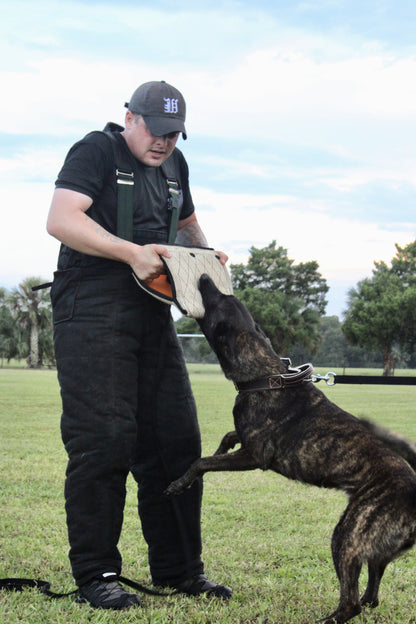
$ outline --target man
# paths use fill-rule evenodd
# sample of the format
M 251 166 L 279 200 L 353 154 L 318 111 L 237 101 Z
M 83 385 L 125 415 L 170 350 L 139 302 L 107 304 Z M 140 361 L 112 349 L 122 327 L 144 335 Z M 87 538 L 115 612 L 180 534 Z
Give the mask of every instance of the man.
M 202 487 L 201 481 L 173 501 L 162 494 L 168 483 L 181 475 L 200 454 L 200 439 L 195 404 L 169 307 L 144 292 L 135 282 L 132 273 L 149 282 L 164 272 L 161 256 L 166 256 L 170 218 L 169 193 L 164 167 L 168 165 L 180 187 L 181 207 L 176 243 L 204 247 L 208 245 L 196 218 L 189 186 L 187 162 L 175 146 L 180 132 L 186 140 L 184 98 L 177 89 L 163 81 L 145 83 L 136 90 L 127 106 L 124 129 L 111 123 L 112 133 L 92 132 L 72 147 L 58 176 L 47 223 L 48 232 L 62 242 L 51 292 L 54 323 L 54 342 L 63 409 L 61 430 L 68 457 L 65 491 L 71 566 L 78 589 L 78 600 L 102 608 L 117 609 L 140 605 L 140 596 L 125 591 L 116 579 L 121 571 L 121 556 L 116 546 L 121 532 L 127 474 L 131 471 L 138 484 L 138 502 L 143 534 L 147 543 L 150 569 L 154 585 L 173 587 L 188 595 L 205 593 L 229 599 L 232 590 L 207 579 L 201 559 L 200 515 Z M 121 154 L 134 176 L 134 209 L 131 241 L 117 235 L 117 154 Z M 228 256 L 220 253 L 223 264 Z

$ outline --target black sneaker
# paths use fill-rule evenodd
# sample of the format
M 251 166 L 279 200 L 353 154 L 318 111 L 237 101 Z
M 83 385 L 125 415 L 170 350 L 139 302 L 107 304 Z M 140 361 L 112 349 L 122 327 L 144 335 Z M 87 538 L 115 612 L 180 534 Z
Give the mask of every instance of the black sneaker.
M 112 609 L 118 610 L 141 606 L 142 603 L 140 597 L 136 594 L 132 594 L 126 591 L 116 579 L 116 574 L 112 574 L 105 577 L 101 577 L 94 579 L 79 587 L 76 599 L 78 603 L 89 603 L 93 608 Z
M 179 592 L 189 595 L 195 596 L 205 594 L 209 596 L 213 596 L 224 599 L 229 599 L 232 595 L 232 589 L 226 586 L 217 584 L 211 581 L 204 575 L 200 574 L 190 578 L 174 586 Z

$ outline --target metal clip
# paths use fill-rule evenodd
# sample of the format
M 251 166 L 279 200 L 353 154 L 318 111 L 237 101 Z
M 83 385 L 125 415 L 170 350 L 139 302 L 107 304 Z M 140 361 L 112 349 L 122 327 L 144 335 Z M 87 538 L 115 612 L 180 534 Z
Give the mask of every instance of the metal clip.
M 128 185 L 134 185 L 134 173 L 130 173 L 121 171 L 118 169 L 116 169 L 117 183 L 117 184 Z M 130 179 L 125 179 L 128 178 Z
M 317 374 L 313 374 L 311 377 L 311 381 L 315 382 L 313 383 L 317 383 L 321 380 L 324 380 L 328 386 L 332 386 L 336 384 L 335 383 L 336 373 L 330 371 L 325 375 L 324 376 Z

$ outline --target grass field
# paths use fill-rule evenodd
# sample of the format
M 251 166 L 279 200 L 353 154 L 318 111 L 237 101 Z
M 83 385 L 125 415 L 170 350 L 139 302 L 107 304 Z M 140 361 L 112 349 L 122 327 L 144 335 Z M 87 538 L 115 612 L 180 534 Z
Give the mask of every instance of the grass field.
M 340 493 L 301 485 L 269 472 L 254 471 L 243 473 L 212 473 L 205 477 L 203 516 L 204 559 L 207 572 L 214 579 L 232 585 L 234 597 L 226 604 L 205 598 L 169 597 L 144 597 L 144 609 L 124 612 L 99 611 L 75 603 L 73 596 L 52 601 L 34 590 L 17 593 L 0 592 L 0 621 L 9 624 L 78 624 L 82 622 L 106 623 L 197 624 L 308 624 L 332 611 L 337 602 L 338 586 L 330 554 L 331 533 L 345 505 L 345 497 Z M 74 588 L 67 557 L 67 542 L 63 495 L 66 460 L 59 433 L 60 400 L 55 371 L 0 369 L 0 577 L 17 576 L 50 580 L 54 591 L 68 591 Z M 319 386 L 332 400 L 359 416 L 365 415 L 416 440 L 416 386 L 336 386 L 328 388 L 321 381 Z M 211 453 L 224 433 L 233 428 L 231 412 L 235 391 L 231 383 L 224 379 L 217 366 L 189 366 L 198 407 L 204 454 Z M 367 611 L 353 621 L 371 623 L 416 623 L 416 597 L 414 589 L 416 554 L 416 549 L 388 566 L 382 585 L 380 608 Z M 134 482 L 129 478 L 125 520 L 120 545 L 124 560 L 123 575 L 150 584 L 145 547 L 138 523 Z

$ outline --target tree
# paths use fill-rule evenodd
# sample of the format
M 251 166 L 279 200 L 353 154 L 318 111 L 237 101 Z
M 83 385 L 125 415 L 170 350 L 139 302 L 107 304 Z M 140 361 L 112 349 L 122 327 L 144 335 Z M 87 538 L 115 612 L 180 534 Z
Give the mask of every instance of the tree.
M 18 336 L 17 326 L 14 319 L 7 301 L 7 296 L 5 288 L 0 288 L 0 355 L 3 363 L 4 357 L 8 361 L 18 355 L 18 346 L 20 342 Z
M 32 291 L 32 287 L 42 282 L 41 278 L 31 277 L 33 278 L 27 278 L 21 282 L 18 287 L 13 289 L 7 298 L 8 304 L 15 320 L 23 333 L 25 349 L 20 349 L 19 355 L 28 358 L 28 366 L 31 368 L 37 368 L 42 365 L 43 350 L 40 347 L 40 335 L 42 335 L 46 346 L 46 350 L 50 351 L 48 344 L 51 340 L 51 309 L 48 292 L 43 290 Z M 45 332 L 42 330 L 50 330 Z
M 318 271 L 318 263 L 314 261 L 296 264 L 288 256 L 287 250 L 280 246 L 276 248 L 276 241 L 272 241 L 266 248 L 251 247 L 247 265 L 235 264 L 230 267 L 235 294 L 247 307 L 255 320 L 268 336 L 277 352 L 284 354 L 288 353 L 295 343 L 302 345 L 312 353 L 316 352 L 320 341 L 320 318 L 324 314 L 327 301 L 325 296 L 329 289 L 325 280 Z
M 403 248 L 396 244 L 396 255 L 391 262 L 391 272 L 399 277 L 402 281 L 405 288 L 416 285 L 416 240 Z M 375 262 L 376 267 L 379 265 L 387 266 L 384 263 L 380 262 L 379 263 Z
M 403 248 L 396 245 L 397 255 L 392 259 L 390 268 L 385 262 L 374 262 L 373 276 L 360 281 L 355 288 L 351 289 L 348 296 L 348 306 L 343 325 L 343 331 L 348 340 L 353 344 L 373 350 L 380 350 L 383 356 L 383 375 L 388 376 L 393 373 L 395 362 L 395 353 L 398 347 L 406 353 L 412 353 L 416 338 L 416 241 Z
M 399 343 L 404 347 L 405 352 L 410 354 L 413 352 L 416 338 L 416 240 L 403 248 L 396 244 L 396 248 L 397 252 L 391 263 L 391 273 L 400 279 L 403 290 L 401 300 L 401 322 Z
M 335 367 L 352 367 L 361 368 L 379 366 L 382 360 L 381 354 L 367 350 L 357 346 L 353 346 L 347 342 L 346 338 L 342 330 L 341 322 L 337 316 L 328 316 L 322 318 L 320 331 L 322 339 L 319 350 L 314 356 L 313 361 L 316 366 Z M 305 361 L 312 359 L 309 353 L 297 358 L 295 361 L 299 361 L 301 358 Z

